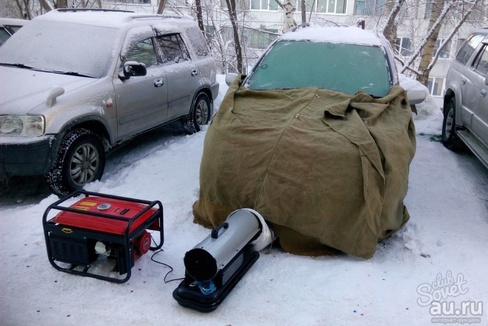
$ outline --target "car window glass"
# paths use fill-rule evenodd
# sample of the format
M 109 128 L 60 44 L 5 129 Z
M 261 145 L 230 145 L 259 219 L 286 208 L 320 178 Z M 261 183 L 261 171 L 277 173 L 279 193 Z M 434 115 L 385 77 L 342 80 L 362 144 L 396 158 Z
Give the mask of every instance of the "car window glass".
M 380 47 L 372 46 L 303 41 L 288 41 L 284 40 L 276 43 L 251 74 L 246 85 L 251 89 L 259 90 L 274 89 L 283 89 L 307 87 L 317 87 L 345 93 L 351 95 L 361 90 L 376 97 L 382 97 L 386 95 L 391 87 L 390 74 L 388 67 L 388 62 L 383 51 Z
M 170 64 L 177 63 L 190 60 L 190 57 L 187 48 L 179 34 L 170 34 L 168 35 L 158 36 L 157 40 L 161 49 L 162 54 L 162 58 L 163 64 Z
M 4 28 L 0 28 L 0 45 L 2 45 L 10 36 L 10 35 Z
M 135 61 L 143 63 L 148 67 L 153 66 L 157 64 L 157 59 L 152 40 L 151 38 L 146 38 L 138 43 L 127 52 L 126 57 L 124 61 Z
M 483 75 L 484 76 L 486 76 L 488 72 L 488 46 L 486 45 L 485 45 L 476 62 L 475 67 L 476 71 Z
M 206 41 L 201 31 L 198 27 L 193 27 L 186 30 L 186 34 L 190 40 L 191 44 L 192 44 L 195 51 L 195 54 L 200 58 L 204 57 L 209 56 L 209 49 L 207 45 Z
M 462 46 L 458 52 L 456 56 L 456 60 L 462 64 L 465 65 L 473 53 L 484 37 L 483 35 L 477 34 L 472 34 Z
M 14 33 L 18 31 L 22 26 L 12 25 L 9 26 L 9 27 L 12 31 Z

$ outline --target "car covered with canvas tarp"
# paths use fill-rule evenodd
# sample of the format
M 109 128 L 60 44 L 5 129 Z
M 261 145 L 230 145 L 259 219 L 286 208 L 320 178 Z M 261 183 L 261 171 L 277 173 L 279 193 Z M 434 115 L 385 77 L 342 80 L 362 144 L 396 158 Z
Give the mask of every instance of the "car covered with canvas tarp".
M 210 227 L 218 226 L 233 209 L 248 207 L 258 211 L 271 226 L 285 250 L 296 254 L 317 255 L 339 251 L 365 258 L 373 257 L 378 242 L 400 229 L 409 219 L 408 211 L 403 202 L 408 190 L 409 165 L 415 154 L 415 133 L 411 105 L 422 101 L 426 94 L 408 94 L 398 83 L 398 76 L 389 44 L 376 33 L 353 27 L 341 28 L 306 27 L 286 34 L 273 43 L 248 76 L 239 76 L 231 84 L 218 112 L 207 131 L 200 171 L 200 191 L 198 200 L 193 207 L 195 222 Z

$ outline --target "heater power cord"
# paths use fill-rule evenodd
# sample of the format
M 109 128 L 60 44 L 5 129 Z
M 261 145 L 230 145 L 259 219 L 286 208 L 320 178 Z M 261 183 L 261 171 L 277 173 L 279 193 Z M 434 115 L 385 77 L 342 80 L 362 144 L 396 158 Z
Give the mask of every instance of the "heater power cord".
M 174 271 L 173 267 L 168 264 L 162 262 L 157 260 L 154 258 L 155 256 L 164 251 L 161 249 L 152 254 L 150 260 L 158 264 L 162 265 L 168 268 L 169 268 L 169 270 L 165 275 L 163 279 L 165 284 L 172 282 L 185 280 L 182 278 L 167 279 L 170 274 Z

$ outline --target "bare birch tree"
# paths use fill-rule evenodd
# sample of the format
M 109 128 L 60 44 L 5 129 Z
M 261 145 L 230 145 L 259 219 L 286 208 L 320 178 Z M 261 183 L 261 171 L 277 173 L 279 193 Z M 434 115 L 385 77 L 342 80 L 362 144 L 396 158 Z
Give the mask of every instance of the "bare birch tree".
M 422 49 L 420 52 L 420 62 L 418 70 L 420 74 L 417 76 L 417 80 L 422 84 L 427 85 L 428 80 L 430 73 L 429 65 L 433 59 L 438 37 L 443 21 L 452 7 L 452 1 L 448 0 L 434 0 L 428 26 L 428 36 L 424 40 Z
M 158 14 L 162 14 L 163 13 L 167 3 L 167 0 L 160 0 L 158 6 L 157 12 Z
M 205 32 L 203 20 L 203 16 L 202 5 L 201 0 L 195 0 L 196 12 L 198 25 L 203 34 Z
M 240 42 L 239 31 L 237 23 L 237 19 L 236 4 L 235 0 L 226 0 L 226 2 L 228 9 L 230 21 L 232 26 L 235 52 L 236 54 L 237 66 L 236 68 L 238 73 L 243 73 L 242 47 Z
M 19 17 L 30 20 L 33 18 L 31 10 L 31 1 L 29 0 L 15 0 L 16 7 L 18 8 L 19 12 Z
M 438 59 L 442 49 L 446 46 L 466 20 L 469 15 L 481 0 L 433 0 L 430 15 L 427 32 L 411 55 L 408 60 L 402 64 L 401 73 L 405 73 L 409 71 L 415 75 L 417 80 L 423 84 L 427 85 L 430 73 Z M 448 19 L 448 15 L 454 7 L 461 3 L 469 3 L 469 9 L 456 17 L 457 21 L 451 30 L 448 37 L 436 48 L 438 41 L 440 31 L 443 26 L 448 24 L 453 25 Z M 393 6 L 392 11 L 389 16 L 383 32 L 393 46 L 396 38 L 396 32 L 395 21 L 392 17 L 399 14 L 395 12 L 398 2 L 403 0 L 396 0 L 397 3 Z
M 393 48 L 395 48 L 397 35 L 397 29 L 398 23 L 397 18 L 400 11 L 405 0 L 395 0 L 392 7 L 391 8 L 390 13 L 386 21 L 385 28 L 384 26 L 383 33 L 384 35 L 388 40 Z

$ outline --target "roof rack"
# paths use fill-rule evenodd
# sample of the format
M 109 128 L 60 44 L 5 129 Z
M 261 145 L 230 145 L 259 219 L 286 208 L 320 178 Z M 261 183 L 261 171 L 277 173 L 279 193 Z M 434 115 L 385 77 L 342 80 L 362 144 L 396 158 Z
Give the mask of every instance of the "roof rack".
M 189 17 L 184 15 L 174 14 L 139 14 L 133 17 L 135 19 L 156 18 L 154 17 L 161 18 L 169 18 L 186 19 L 191 17 Z
M 120 10 L 116 9 L 112 9 L 94 8 L 59 8 L 61 9 L 57 9 L 57 11 L 62 12 L 84 12 L 88 11 L 99 12 L 118 12 L 135 13 L 134 11 Z

